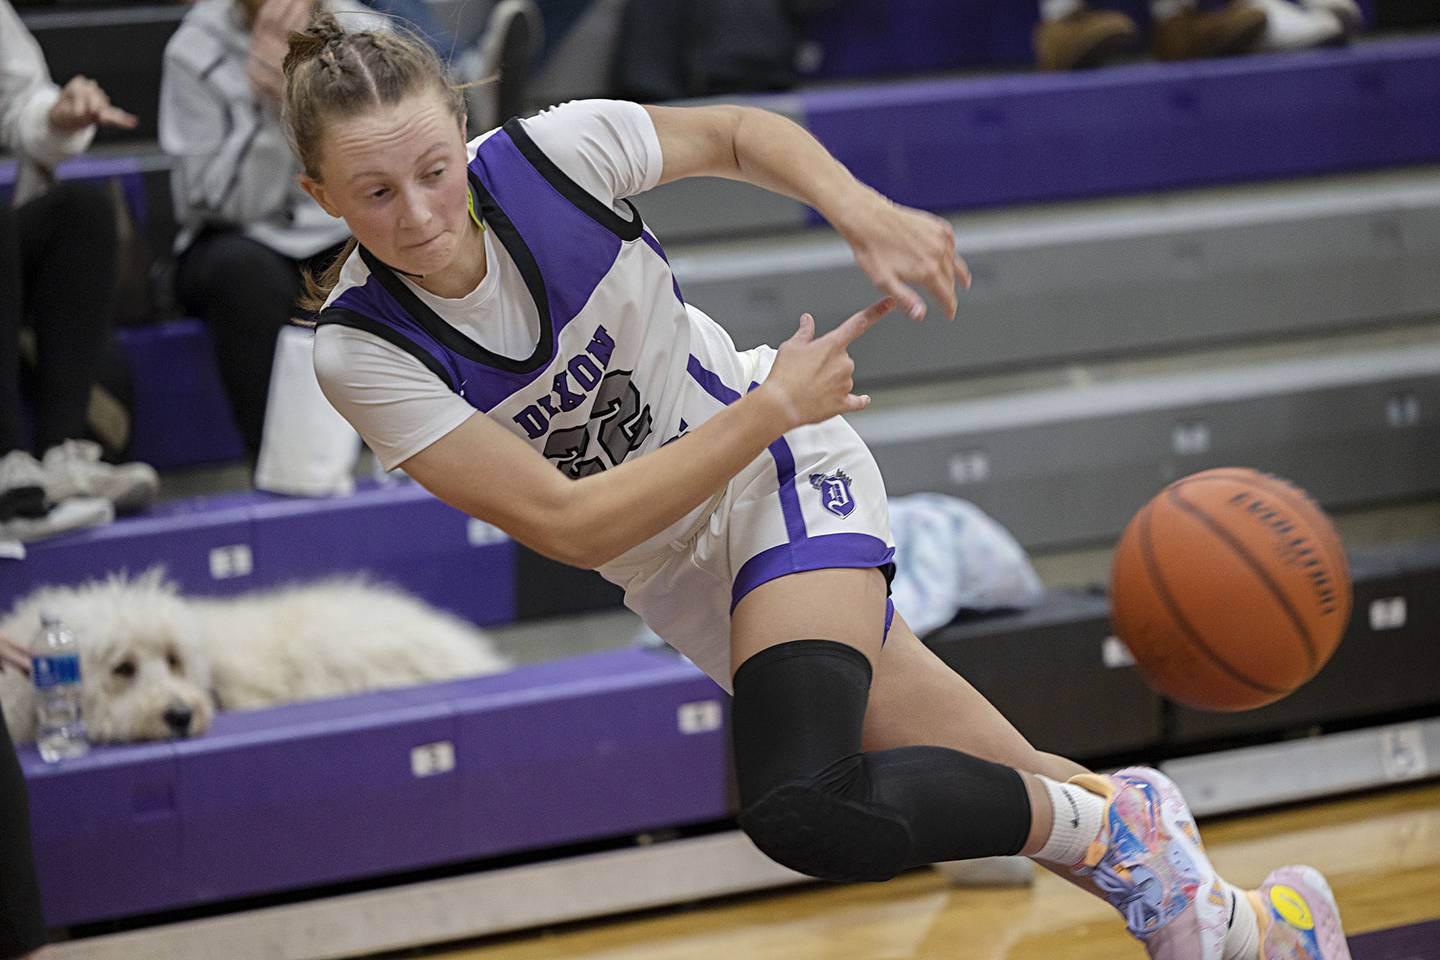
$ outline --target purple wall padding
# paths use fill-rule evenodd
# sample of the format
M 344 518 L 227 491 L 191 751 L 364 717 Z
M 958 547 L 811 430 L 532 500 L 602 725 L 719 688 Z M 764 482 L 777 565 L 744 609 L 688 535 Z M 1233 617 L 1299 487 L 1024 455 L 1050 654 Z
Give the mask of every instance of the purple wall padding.
M 195 498 L 164 503 L 151 513 L 29 544 L 24 561 L 0 561 L 0 610 L 42 584 L 75 584 L 122 570 L 134 574 L 161 563 L 187 594 L 223 595 L 357 571 L 397 585 L 481 625 L 513 622 L 516 614 L 516 544 L 507 538 L 471 538 L 473 524 L 466 515 L 440 502 L 416 484 L 368 485 L 350 496 L 314 499 L 251 493 Z
M 808 20 L 801 33 L 815 59 L 804 58 L 804 73 L 809 78 L 830 80 L 913 75 L 943 71 L 1024 65 L 1033 63 L 1032 32 L 1039 18 L 1039 0 L 845 0 Z M 1150 12 L 1147 0 L 1094 0 L 1089 6 L 1121 11 L 1135 20 L 1143 35 L 1132 55 L 1143 56 L 1149 40 Z M 1374 22 L 1374 0 L 1359 0 L 1367 22 Z M 1209 0 L 1201 5 L 1215 5 L 1219 0 Z
M 728 815 L 726 730 L 722 722 L 688 734 L 677 721 L 683 705 L 723 700 L 719 689 L 690 664 L 664 652 L 620 651 L 551 662 L 489 677 L 220 716 L 207 736 L 176 744 L 99 748 L 83 759 L 47 767 L 29 746 L 20 755 L 31 790 L 36 852 L 47 919 L 54 927 L 280 891 L 713 820 Z M 411 749 L 443 741 L 454 746 L 455 768 L 449 772 L 417 777 L 412 771 Z
M 817 92 L 804 96 L 807 127 L 860 178 L 899 202 L 937 211 L 1069 199 L 1433 162 L 1440 154 L 1440 36 L 1369 43 L 1352 49 L 1169 64 L 1145 64 L 1080 74 L 1020 75 Z
M 164 469 L 201 463 L 239 460 L 246 454 L 220 380 L 211 341 L 201 321 L 189 319 L 118 330 L 116 336 L 132 372 L 134 391 L 132 458 Z
M 987 66 L 1029 63 L 1033 58 L 1029 36 L 1038 18 L 1038 0 L 847 0 L 810 19 L 802 33 L 819 55 L 818 62 L 805 75 L 818 79 L 843 79 L 904 75 Z
M 362 570 L 405 588 L 432 603 L 484 626 L 511 622 L 516 618 L 516 544 L 510 540 L 472 543 L 473 520 L 441 502 L 417 484 L 407 482 L 359 489 L 354 495 L 322 500 L 257 496 L 253 510 L 256 578 L 266 584 L 312 579 L 326 573 Z

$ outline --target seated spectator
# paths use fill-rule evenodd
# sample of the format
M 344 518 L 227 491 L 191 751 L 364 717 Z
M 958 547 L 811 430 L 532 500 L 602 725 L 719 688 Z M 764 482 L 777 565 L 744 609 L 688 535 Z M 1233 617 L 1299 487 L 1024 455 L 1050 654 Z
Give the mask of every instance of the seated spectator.
M 116 287 L 118 241 L 113 206 L 104 190 L 94 185 L 54 182 L 54 168 L 63 160 L 86 151 L 99 126 L 132 128 L 137 118 L 112 104 L 96 81 L 76 75 L 62 89 L 52 82 L 40 48 L 7 0 L 0 0 L 0 147 L 18 155 L 22 164 L 13 207 L 0 202 L 0 539 L 31 539 L 74 526 L 108 521 L 118 500 L 123 509 L 146 506 L 156 494 L 159 480 L 148 466 L 134 463 L 117 469 L 101 462 L 99 445 L 83 440 L 90 397 L 110 337 Z M 56 502 L 83 497 L 90 503 L 56 511 Z M 33 431 L 27 431 L 23 410 L 33 413 Z M 22 382 L 22 357 L 29 376 Z
M 1361 12 L 1354 0 L 1303 0 L 1299 4 L 1284 0 L 1230 0 L 1217 8 L 1202 8 L 1193 0 L 1151 0 L 1152 27 L 1151 44 L 1156 57 L 1165 60 L 1195 59 L 1252 52 L 1302 49 L 1341 41 L 1361 26 Z M 1040 0 L 1041 21 L 1033 36 L 1037 65 L 1044 70 L 1063 70 L 1096 66 L 1134 46 L 1139 32 L 1133 20 L 1117 11 L 1090 9 L 1083 0 Z
M 280 69 L 287 31 L 302 27 L 312 12 L 314 0 L 199 0 L 184 18 L 165 50 L 159 112 L 159 137 L 162 148 L 173 157 L 172 188 L 178 224 L 176 294 L 184 310 L 207 321 L 214 340 L 218 365 L 240 432 L 253 455 L 259 448 L 277 334 L 291 319 L 303 288 L 302 269 L 327 265 L 348 235 L 344 224 L 329 217 L 298 187 L 297 170 L 279 116 L 283 79 Z
M 175 159 L 171 183 L 178 223 L 176 293 L 182 308 L 209 323 L 221 374 L 242 436 L 252 454 L 259 452 L 278 332 L 295 316 L 306 268 L 320 274 L 349 235 L 343 222 L 330 218 L 301 190 L 295 176 L 300 172 L 286 141 L 279 112 L 284 80 L 281 68 L 289 32 L 305 27 L 317 0 L 197 0 L 166 47 L 161 87 L 159 135 L 162 148 Z M 482 41 L 473 68 L 493 76 L 517 47 L 528 51 L 537 34 L 521 28 L 530 22 L 533 3 L 506 0 L 490 19 L 504 24 L 499 43 Z M 326 9 L 379 27 L 390 22 L 370 8 L 344 0 L 327 0 Z M 483 120 L 497 119 L 496 108 L 482 103 Z M 504 106 L 515 106 L 519 99 L 512 93 Z

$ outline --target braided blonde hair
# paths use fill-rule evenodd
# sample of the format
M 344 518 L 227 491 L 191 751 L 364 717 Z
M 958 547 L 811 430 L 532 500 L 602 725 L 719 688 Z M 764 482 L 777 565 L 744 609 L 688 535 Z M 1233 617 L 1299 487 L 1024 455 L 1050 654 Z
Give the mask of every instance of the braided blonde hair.
M 466 116 L 462 91 L 449 85 L 443 65 L 427 42 L 403 32 L 345 31 L 332 14 L 318 11 L 304 31 L 291 33 L 283 67 L 286 83 L 282 112 L 291 146 L 306 175 L 319 182 L 322 145 L 327 122 L 355 117 L 381 105 L 392 105 L 428 89 L 438 92 L 457 121 Z M 317 310 L 338 281 L 340 271 L 357 243 L 353 238 L 319 278 L 306 274 L 306 294 L 300 306 Z

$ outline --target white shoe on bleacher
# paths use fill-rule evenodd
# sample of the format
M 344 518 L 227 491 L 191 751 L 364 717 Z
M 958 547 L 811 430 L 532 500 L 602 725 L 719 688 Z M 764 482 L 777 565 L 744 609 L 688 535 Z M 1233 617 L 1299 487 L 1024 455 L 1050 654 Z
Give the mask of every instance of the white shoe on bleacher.
M 42 539 L 67 531 L 111 523 L 115 516 L 115 508 L 109 500 L 98 497 L 73 497 L 56 503 L 41 517 L 14 517 L 0 524 L 0 542 L 14 541 L 25 542 Z
M 1344 39 L 1346 32 L 1341 20 L 1324 5 L 1315 2 L 1302 7 L 1288 0 L 1251 0 L 1266 13 L 1266 27 L 1256 43 L 1255 50 L 1276 52 L 1307 49 L 1335 43 Z
M 113 504 L 115 513 L 122 515 L 138 512 L 153 504 L 158 494 L 159 486 L 158 474 L 151 465 L 139 462 L 115 465 L 102 461 L 100 444 L 84 440 L 68 440 L 46 451 L 41 462 L 46 493 L 52 501 L 61 502 L 76 498 L 101 498 Z
M 1301 0 L 1302 6 L 1308 10 L 1315 10 L 1327 12 L 1335 16 L 1341 23 L 1347 35 L 1353 35 L 1361 31 L 1364 25 L 1363 14 L 1359 5 L 1353 0 Z

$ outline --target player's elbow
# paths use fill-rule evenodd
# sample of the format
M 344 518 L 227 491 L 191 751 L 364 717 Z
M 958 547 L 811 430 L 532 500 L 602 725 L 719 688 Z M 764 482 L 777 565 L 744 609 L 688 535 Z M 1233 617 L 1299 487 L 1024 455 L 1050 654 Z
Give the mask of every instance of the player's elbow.
M 543 519 L 526 545 L 549 558 L 568 565 L 588 569 L 596 569 L 624 551 L 614 547 L 604 518 L 595 516 L 584 508 L 572 491 L 567 491 L 570 495 L 562 498 L 542 513 Z

